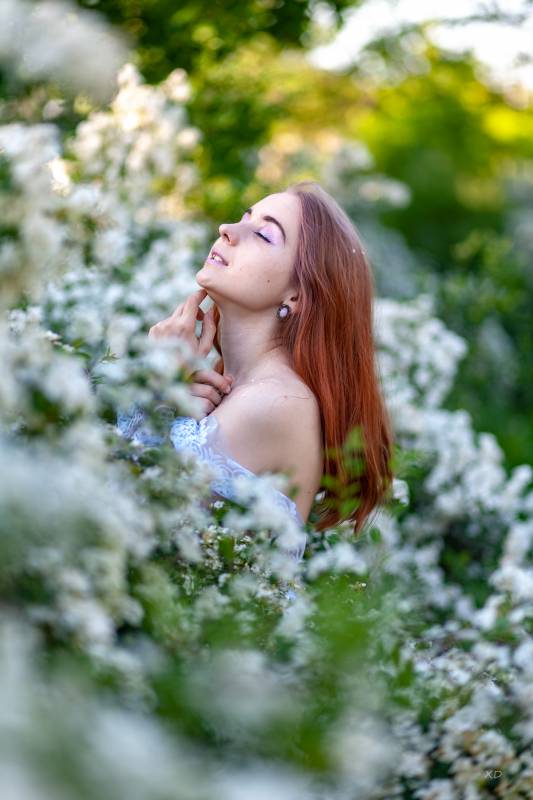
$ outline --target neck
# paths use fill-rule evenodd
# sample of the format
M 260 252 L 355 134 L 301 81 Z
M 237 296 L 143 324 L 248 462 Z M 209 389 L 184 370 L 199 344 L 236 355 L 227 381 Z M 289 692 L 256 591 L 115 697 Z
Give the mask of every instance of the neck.
M 276 331 L 278 320 L 271 310 L 247 312 L 239 308 L 238 312 L 228 308 L 223 309 L 219 306 L 220 318 L 218 331 L 220 346 L 224 362 L 224 375 L 234 375 L 233 387 L 247 383 L 264 372 L 266 368 L 277 364 L 286 366 L 289 362 L 283 346 L 273 344 L 273 338 Z

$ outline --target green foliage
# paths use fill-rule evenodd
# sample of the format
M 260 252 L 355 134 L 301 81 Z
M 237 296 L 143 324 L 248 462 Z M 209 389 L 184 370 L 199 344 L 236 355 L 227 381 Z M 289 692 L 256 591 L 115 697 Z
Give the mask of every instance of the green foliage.
M 80 5 L 103 13 L 111 23 L 120 27 L 131 36 L 137 56 L 137 65 L 149 82 L 159 82 L 178 65 L 190 73 L 195 73 L 200 65 L 203 73 L 255 36 L 267 35 L 281 47 L 300 46 L 311 25 L 311 0 L 298 0 L 294 2 L 270 2 L 263 0 L 246 0 L 238 3 L 210 2 L 206 0 L 191 0 L 178 4 L 169 0 L 155 0 L 132 3 L 128 0 L 78 0 Z M 350 0 L 328 0 L 325 4 L 333 13 L 336 25 L 340 25 L 342 11 L 356 4 Z
M 371 151 L 377 170 L 403 182 L 410 189 L 411 203 L 379 212 L 382 223 L 399 231 L 427 269 L 435 274 L 439 316 L 469 342 L 469 349 L 448 404 L 450 408 L 467 408 L 472 414 L 478 430 L 491 430 L 500 438 L 510 467 L 530 459 L 533 448 L 532 344 L 529 334 L 529 310 L 533 302 L 529 250 L 514 240 L 513 215 L 527 212 L 530 203 L 526 169 L 533 159 L 533 109 L 517 107 L 505 92 L 481 80 L 479 65 L 472 56 L 444 52 L 426 40 L 418 56 L 422 65 L 403 74 L 394 82 L 375 85 L 372 105 L 356 113 L 350 132 L 362 138 Z
M 531 304 L 533 300 L 533 289 L 526 257 L 507 236 L 500 236 L 489 230 L 475 229 L 453 248 L 454 266 L 442 279 L 439 295 L 439 313 L 459 333 L 469 341 L 469 351 L 460 369 L 458 379 L 448 400 L 449 407 L 469 409 L 479 429 L 493 431 L 503 444 L 509 466 L 516 465 L 533 452 L 533 346 L 531 338 Z
M 388 211 L 383 217 L 386 223 L 401 230 L 410 245 L 431 260 L 432 268 L 447 272 L 452 256 L 452 248 L 477 227 L 502 233 L 506 198 L 499 183 L 507 158 L 533 158 L 532 137 L 523 135 L 524 128 L 533 131 L 533 111 L 512 109 L 502 92 L 483 83 L 478 76 L 478 65 L 472 57 L 445 52 L 428 44 L 422 55 L 428 64 L 425 69 L 406 76 L 396 83 L 376 87 L 373 106 L 358 116 L 353 129 L 369 147 L 379 170 L 404 182 L 413 193 L 409 206 Z

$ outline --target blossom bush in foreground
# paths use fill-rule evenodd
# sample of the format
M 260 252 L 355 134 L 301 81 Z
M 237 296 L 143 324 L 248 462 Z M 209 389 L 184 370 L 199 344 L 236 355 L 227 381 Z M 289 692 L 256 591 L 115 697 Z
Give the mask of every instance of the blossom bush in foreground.
M 180 342 L 150 342 L 146 330 L 194 289 L 194 260 L 209 244 L 185 202 L 196 176 L 185 155 L 196 139 L 180 106 L 189 90 L 179 70 L 159 87 L 147 87 L 130 65 L 119 74 L 119 90 L 108 109 L 91 114 L 65 143 L 55 126 L 0 126 L 2 207 L 20 209 L 0 231 L 3 314 L 0 329 L 0 583 L 3 611 L 0 635 L 2 795 L 20 797 L 229 798 L 384 798 L 526 797 L 533 793 L 532 719 L 533 497 L 529 465 L 504 473 L 500 448 L 492 435 L 475 433 L 468 414 L 442 408 L 467 344 L 435 319 L 429 294 L 405 302 L 377 299 L 375 321 L 381 373 L 404 465 L 395 486 L 397 502 L 377 511 L 358 540 L 344 524 L 320 534 L 308 526 L 308 548 L 300 564 L 283 550 L 291 541 L 291 520 L 265 509 L 263 487 L 284 485 L 282 475 L 239 481 L 239 502 L 215 501 L 208 494 L 210 466 L 180 456 L 169 443 L 155 447 L 122 440 L 115 426 L 117 409 L 141 401 L 156 429 L 165 430 L 171 414 L 195 410 L 186 385 L 186 369 L 201 366 Z

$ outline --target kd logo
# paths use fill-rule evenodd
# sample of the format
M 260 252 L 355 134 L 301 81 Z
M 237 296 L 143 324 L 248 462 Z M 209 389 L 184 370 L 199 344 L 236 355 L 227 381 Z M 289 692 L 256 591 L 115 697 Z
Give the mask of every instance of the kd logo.
M 485 773 L 485 779 L 496 780 L 494 779 L 499 779 L 502 775 L 503 774 L 501 770 L 486 770 Z

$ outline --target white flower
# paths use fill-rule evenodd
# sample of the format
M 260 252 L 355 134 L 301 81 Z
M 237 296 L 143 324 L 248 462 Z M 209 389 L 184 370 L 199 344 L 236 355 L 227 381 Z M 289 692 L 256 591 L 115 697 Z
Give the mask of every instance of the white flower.
M 393 478 L 393 487 L 392 485 L 393 497 L 395 498 L 403 505 L 409 505 L 409 488 L 407 482 L 403 480 L 397 478 Z
M 316 554 L 307 562 L 307 574 L 310 580 L 314 580 L 322 573 L 326 571 L 339 572 L 352 572 L 363 575 L 367 572 L 368 568 L 364 559 L 357 551 L 355 547 L 347 542 L 340 542 L 327 550 Z
M 117 69 L 127 58 L 126 44 L 122 36 L 111 28 L 100 14 L 81 9 L 61 0 L 49 0 L 35 4 L 20 0 L 3 0 L 0 6 L 0 60 L 16 72 L 18 78 L 28 81 L 39 79 L 56 80 L 71 92 L 87 92 L 100 101 L 109 99 Z M 93 58 L 96 41 L 98 49 L 98 59 Z M 54 47 L 50 48 L 47 43 L 54 40 Z
M 68 412 L 72 412 L 82 409 L 93 409 L 95 404 L 89 381 L 79 360 L 68 356 L 54 358 L 40 385 L 48 397 L 61 403 Z

